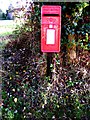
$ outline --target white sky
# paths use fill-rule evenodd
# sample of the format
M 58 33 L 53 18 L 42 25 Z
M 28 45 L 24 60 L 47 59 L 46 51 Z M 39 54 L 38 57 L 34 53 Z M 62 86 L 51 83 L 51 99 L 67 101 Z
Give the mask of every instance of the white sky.
M 26 1 L 31 2 L 32 0 L 0 0 L 0 9 L 5 13 L 6 13 L 6 9 L 7 10 L 9 5 L 10 5 L 11 2 L 15 8 L 17 6 L 16 3 L 18 1 L 20 4 L 21 6 L 22 4 L 25 5 Z
M 9 0 L 0 0 L 0 9 L 4 12 L 6 12 L 7 7 L 8 9 L 9 4 Z

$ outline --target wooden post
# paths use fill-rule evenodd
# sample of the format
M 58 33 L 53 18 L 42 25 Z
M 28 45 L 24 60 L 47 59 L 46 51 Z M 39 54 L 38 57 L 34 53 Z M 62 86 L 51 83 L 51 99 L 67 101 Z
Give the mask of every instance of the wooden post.
M 52 77 L 55 84 L 56 78 L 56 58 L 54 53 L 53 64 L 53 70 Z
M 47 53 L 47 78 L 49 75 L 51 79 L 52 78 L 52 74 L 50 66 L 52 62 L 52 53 Z

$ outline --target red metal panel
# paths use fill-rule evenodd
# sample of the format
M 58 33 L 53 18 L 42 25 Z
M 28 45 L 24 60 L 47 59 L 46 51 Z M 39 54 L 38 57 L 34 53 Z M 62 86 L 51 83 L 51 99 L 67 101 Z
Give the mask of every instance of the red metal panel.
M 44 52 L 60 52 L 60 44 L 61 28 L 61 6 L 54 6 L 44 5 L 46 6 L 42 6 L 41 11 L 41 51 Z

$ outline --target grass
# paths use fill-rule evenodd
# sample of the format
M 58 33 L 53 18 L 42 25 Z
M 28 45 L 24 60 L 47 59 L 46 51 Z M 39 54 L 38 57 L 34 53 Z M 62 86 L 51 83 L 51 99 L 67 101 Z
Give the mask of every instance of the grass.
M 0 20 L 0 51 L 2 51 L 7 43 L 8 43 L 9 40 L 10 42 L 10 37 L 7 36 L 14 34 L 13 33 L 14 29 L 15 30 L 17 23 L 16 25 L 15 21 L 11 20 Z
M 16 26 L 16 23 L 12 20 L 1 20 L 0 23 L 0 36 L 5 36 L 11 34 L 12 34 L 12 33 Z
M 0 37 L 3 36 L 5 36 L 13 34 L 13 32 L 18 24 L 19 26 L 20 24 L 19 20 L 17 23 L 13 20 L 0 20 Z

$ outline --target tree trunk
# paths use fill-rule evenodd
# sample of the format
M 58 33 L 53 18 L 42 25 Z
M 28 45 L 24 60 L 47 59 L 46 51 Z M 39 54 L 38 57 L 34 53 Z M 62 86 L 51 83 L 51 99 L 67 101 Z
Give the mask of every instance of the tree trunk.
M 69 41 L 67 45 L 67 51 L 68 55 L 67 53 L 68 58 L 68 62 L 70 62 L 74 61 L 74 60 L 76 57 L 76 48 L 75 39 L 75 35 L 73 34 L 69 34 L 68 37 L 68 41 Z

